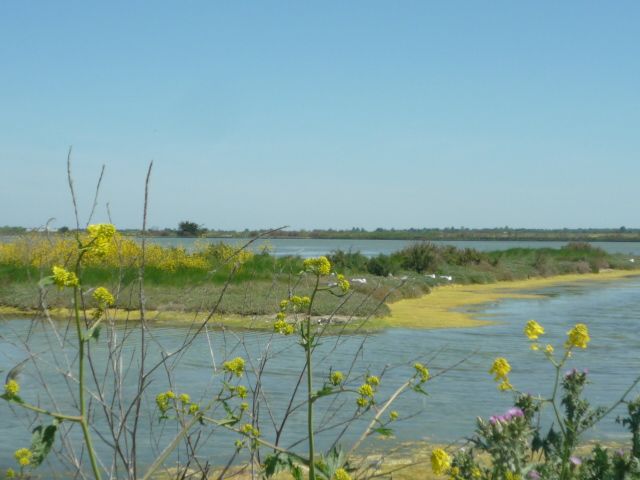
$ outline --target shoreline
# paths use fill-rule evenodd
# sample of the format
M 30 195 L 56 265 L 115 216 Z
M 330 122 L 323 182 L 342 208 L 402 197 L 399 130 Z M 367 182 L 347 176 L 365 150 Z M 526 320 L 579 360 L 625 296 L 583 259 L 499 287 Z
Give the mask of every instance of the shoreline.
M 534 299 L 545 298 L 546 294 L 529 292 L 557 285 L 590 282 L 608 282 L 640 276 L 640 270 L 607 270 L 599 273 L 571 274 L 483 284 L 455 284 L 434 287 L 431 292 L 416 298 L 403 299 L 387 304 L 392 314 L 384 317 L 372 317 L 368 320 L 354 316 L 349 323 L 345 317 L 337 316 L 333 318 L 337 321 L 329 326 L 329 332 L 339 330 L 370 332 L 393 328 L 439 329 L 444 328 L 470 328 L 495 325 L 494 321 L 481 319 L 471 310 L 487 304 L 509 299 Z M 214 328 L 234 328 L 252 330 L 272 330 L 275 315 L 264 315 L 246 316 L 235 314 L 216 314 L 209 320 L 209 325 Z M 187 326 L 202 322 L 208 316 L 208 312 L 200 312 L 171 310 L 147 310 L 145 314 L 148 321 L 154 325 L 165 326 Z M 45 318 L 41 310 L 0 305 L 0 316 L 39 317 Z M 140 310 L 111 309 L 109 319 L 118 323 L 140 321 Z M 74 311 L 69 308 L 53 308 L 48 310 L 50 317 L 56 319 L 70 318 Z M 327 316 L 316 317 L 319 323 Z M 88 309 L 87 316 L 93 311 Z
M 388 305 L 391 311 L 391 315 L 382 319 L 388 321 L 390 328 L 419 328 L 423 329 L 446 328 L 467 328 L 493 325 L 497 322 L 481 319 L 469 309 L 475 307 L 508 299 L 527 299 L 546 298 L 545 294 L 526 292 L 559 285 L 588 282 L 607 282 L 640 276 L 640 270 L 607 270 L 599 273 L 573 274 L 534 278 L 485 284 L 462 285 L 458 284 L 434 287 L 431 293 L 417 298 L 403 299 Z

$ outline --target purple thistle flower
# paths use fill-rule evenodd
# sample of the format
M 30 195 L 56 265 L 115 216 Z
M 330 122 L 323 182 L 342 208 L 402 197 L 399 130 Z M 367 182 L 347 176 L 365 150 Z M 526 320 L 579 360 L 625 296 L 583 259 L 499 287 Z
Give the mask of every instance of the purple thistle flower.
M 528 473 L 527 478 L 530 480 L 539 480 L 541 479 L 541 475 L 535 470 L 533 470 Z
M 578 466 L 582 464 L 582 460 L 578 457 L 574 456 L 571 456 L 569 460 L 574 466 Z

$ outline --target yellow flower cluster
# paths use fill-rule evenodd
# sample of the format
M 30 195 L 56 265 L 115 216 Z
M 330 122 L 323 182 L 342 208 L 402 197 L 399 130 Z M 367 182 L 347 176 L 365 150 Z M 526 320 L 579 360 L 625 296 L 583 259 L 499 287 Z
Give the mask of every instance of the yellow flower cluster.
M 499 389 L 503 391 L 508 390 L 512 390 L 513 388 L 509 381 L 508 376 L 511 370 L 511 367 L 507 360 L 503 357 L 497 357 L 494 361 L 490 370 L 489 369 L 489 373 L 494 375 L 494 381 L 500 382 Z
M 366 383 L 372 386 L 372 387 L 376 387 L 379 386 L 380 382 L 380 381 L 379 377 L 375 376 L 368 376 L 366 379 Z
M 309 296 L 302 296 L 293 295 L 290 300 L 290 304 L 294 306 L 294 310 L 298 311 L 303 310 L 309 307 L 311 301 Z
M 339 288 L 343 293 L 347 293 L 349 291 L 350 287 L 350 282 L 345 278 L 343 274 L 338 274 L 337 277 L 337 284 Z
M 116 232 L 115 226 L 111 224 L 95 224 L 87 226 L 87 232 L 89 240 L 88 249 L 90 253 L 98 257 L 105 257 L 109 252 L 110 246 Z
M 156 396 L 156 403 L 159 409 L 163 415 L 170 409 L 170 401 L 176 398 L 175 392 L 169 390 L 168 391 L 161 393 Z
M 331 265 L 329 261 L 324 255 L 320 257 L 312 258 L 305 259 L 303 263 L 303 267 L 306 272 L 312 273 L 319 276 L 326 276 L 330 274 L 331 270 Z
M 329 379 L 331 384 L 335 386 L 339 386 L 344 380 L 344 376 L 342 372 L 340 371 L 333 371 L 331 374 Z
M 274 324 L 274 331 L 283 335 L 289 335 L 293 333 L 294 333 L 295 329 L 293 325 L 288 323 L 284 320 L 282 319 L 278 319 Z
M 569 349 L 575 347 L 585 349 L 587 348 L 587 344 L 590 340 L 588 328 L 585 324 L 580 323 L 575 325 L 572 329 L 567 332 L 568 338 L 565 344 L 565 348 Z
M 414 365 L 414 368 L 420 377 L 421 384 L 429 380 L 430 376 L 429 370 L 422 363 L 418 362 L 417 361 Z
M 11 468 L 6 469 L 5 478 L 10 479 L 17 477 L 15 471 Z
M 451 458 L 442 448 L 437 448 L 432 451 L 431 456 L 431 461 L 432 471 L 437 475 L 445 474 L 451 466 Z
M 145 251 L 145 266 L 169 272 L 185 269 L 208 271 L 227 261 L 231 256 L 240 265 L 254 257 L 253 253 L 225 244 L 212 245 L 208 243 L 197 244 L 194 251 L 189 252 L 183 247 L 166 247 L 148 242 Z M 27 265 L 39 268 L 47 268 L 51 266 L 75 262 L 79 254 L 77 242 L 71 236 L 57 237 L 52 241 L 41 235 L 34 235 L 23 237 L 13 243 L 0 243 L 0 263 L 23 266 Z M 85 265 L 92 266 L 136 268 L 141 265 L 142 253 L 141 245 L 134 240 L 124 237 L 114 230 L 113 235 L 109 240 L 110 228 L 104 226 L 90 226 L 91 232 L 80 236 L 81 243 L 88 245 L 83 261 Z
M 240 357 L 237 357 L 233 359 L 223 363 L 223 370 L 228 373 L 240 377 L 243 375 L 245 367 L 245 363 L 244 359 Z
M 334 473 L 333 480 L 352 480 L 352 478 L 344 468 L 337 468 Z
M 106 288 L 102 287 L 97 287 L 94 291 L 92 295 L 93 299 L 97 302 L 97 307 L 93 314 L 93 319 L 99 319 L 104 313 L 107 308 L 115 303 L 114 297 Z
M 240 432 L 246 435 L 257 437 L 260 435 L 259 429 L 258 429 L 249 423 L 247 423 L 240 428 Z
M 14 397 L 18 394 L 20 390 L 20 386 L 18 382 L 13 379 L 11 379 L 7 381 L 7 382 L 4 386 L 6 396 L 10 399 Z
M 33 454 L 33 452 L 26 448 L 21 448 L 15 451 L 14 456 L 19 465 L 23 467 L 30 465 Z
M 399 416 L 399 413 L 396 411 L 394 410 L 390 412 L 389 415 L 390 420 L 393 421 L 397 420 Z
M 529 340 L 537 340 L 539 336 L 544 334 L 545 332 L 544 328 L 538 323 L 534 320 L 529 320 L 526 325 L 524 329 L 525 334 Z
M 79 285 L 79 280 L 75 273 L 68 271 L 62 267 L 57 266 L 53 266 L 52 271 L 52 275 L 53 283 L 61 289 L 65 287 L 74 287 Z
M 114 304 L 115 300 L 113 296 L 105 287 L 99 287 L 94 290 L 93 295 L 94 300 L 98 303 L 99 308 L 103 309 Z
M 368 376 L 365 383 L 361 385 L 358 389 L 358 393 L 360 396 L 356 399 L 356 403 L 358 407 L 364 408 L 373 403 L 375 393 L 376 389 L 380 382 L 379 378 L 375 376 Z

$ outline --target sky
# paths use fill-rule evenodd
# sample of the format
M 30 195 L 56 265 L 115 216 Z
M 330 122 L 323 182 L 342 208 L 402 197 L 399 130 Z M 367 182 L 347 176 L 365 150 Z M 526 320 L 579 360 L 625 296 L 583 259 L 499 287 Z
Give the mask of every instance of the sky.
M 375 1 L 270 2 L 158 1 L 62 2 L 5 0 L 0 5 L 0 225 L 39 227 L 52 218 L 51 226 L 75 225 L 66 174 L 67 151 L 72 146 L 71 162 L 82 224 L 87 221 L 100 169 L 106 167 L 93 222 L 111 221 L 122 229 L 141 226 L 146 170 L 153 159 L 148 214 L 149 226 L 175 228 L 180 220 L 194 221 L 211 229 L 304 228 L 514 227 L 519 228 L 640 227 L 638 186 L 640 173 L 640 1 Z

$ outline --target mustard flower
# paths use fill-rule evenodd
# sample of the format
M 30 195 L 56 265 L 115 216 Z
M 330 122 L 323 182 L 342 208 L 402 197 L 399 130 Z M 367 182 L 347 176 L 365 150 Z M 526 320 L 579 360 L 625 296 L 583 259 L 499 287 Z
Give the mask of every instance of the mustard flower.
M 565 348 L 570 349 L 568 348 L 576 347 L 585 349 L 587 348 L 587 344 L 590 340 L 588 328 L 585 324 L 580 323 L 575 325 L 572 329 L 567 332 L 568 338 L 565 344 Z
M 88 235 L 91 241 L 89 248 L 91 252 L 98 256 L 104 256 L 108 253 L 108 249 L 116 231 L 115 226 L 111 224 L 94 224 L 88 226 L 87 229 Z
M 288 335 L 293 334 L 295 330 L 294 326 L 281 319 L 277 320 L 274 324 L 274 331 L 283 335 Z
M 319 276 L 326 276 L 330 274 L 331 270 L 331 265 L 329 261 L 325 256 L 321 256 L 321 257 L 305 259 L 303 263 L 303 267 L 305 271 L 315 274 Z
M 289 303 L 289 300 L 285 299 L 284 299 L 280 302 L 279 306 L 281 310 L 285 310 L 287 307 Z
M 170 390 L 169 390 L 164 394 L 170 399 L 174 399 L 176 396 L 174 392 Z
M 554 347 L 552 345 L 548 344 L 547 344 L 545 348 L 545 352 L 549 355 L 552 355 L 554 352 Z
M 190 402 L 190 395 L 186 393 L 184 393 L 179 395 L 179 401 L 183 404 L 189 404 Z
M 428 369 L 421 363 L 417 361 L 414 365 L 414 368 L 419 375 L 420 375 L 420 379 L 422 383 L 426 382 L 430 378 L 430 374 Z
M 5 478 L 10 479 L 17 477 L 15 471 L 11 468 L 6 469 Z
M 544 334 L 545 332 L 544 328 L 538 323 L 534 320 L 529 320 L 526 325 L 524 329 L 524 333 L 528 338 L 530 340 L 536 340 L 539 336 Z
M 249 408 L 249 404 L 246 402 L 242 402 L 240 405 L 240 410 L 243 412 L 248 410 Z
M 511 367 L 507 360 L 503 357 L 497 357 L 494 361 L 490 370 L 489 369 L 489 373 L 494 375 L 494 379 L 496 382 L 507 379 L 507 376 L 511 370 Z
M 389 415 L 390 420 L 393 421 L 397 420 L 399 416 L 399 413 L 396 411 L 394 410 L 390 412 Z
M 538 351 L 539 349 L 539 344 L 535 343 L 533 343 L 530 345 L 530 349 L 533 351 Z
M 513 390 L 513 386 L 512 385 L 506 377 L 505 380 L 504 378 L 498 387 L 498 389 L 501 391 L 506 391 Z
M 259 429 L 258 429 L 254 427 L 249 423 L 247 423 L 240 428 L 240 432 L 246 435 L 250 435 L 256 437 L 260 435 Z
M 365 407 L 369 404 L 369 400 L 367 398 L 363 397 L 358 397 L 356 401 L 357 406 L 360 407 L 364 408 Z
M 431 461 L 432 471 L 437 475 L 445 474 L 451 465 L 451 458 L 443 449 L 437 448 L 432 451 L 431 456 Z
M 235 388 L 235 391 L 238 397 L 242 399 L 246 398 L 247 394 L 247 387 L 243 386 L 244 385 L 240 385 Z
M 374 393 L 373 389 L 371 385 L 367 383 L 366 383 L 359 387 L 358 392 L 361 396 L 366 397 L 373 397 Z
M 158 407 L 162 414 L 166 413 L 169 409 L 169 399 L 166 393 L 161 393 L 156 396 L 156 403 Z
M 94 290 L 92 295 L 93 297 L 101 308 L 105 308 L 109 306 L 112 306 L 115 302 L 114 296 L 104 287 L 99 287 Z
M 343 293 L 347 293 L 349 291 L 350 287 L 350 283 L 342 274 L 338 274 L 337 277 L 337 284 L 340 289 Z
M 21 448 L 15 451 L 14 456 L 16 460 L 21 467 L 28 466 L 31 462 L 32 457 L 34 452 L 26 448 Z
M 338 468 L 334 473 L 333 480 L 352 480 L 352 478 L 344 468 Z
M 309 296 L 302 296 L 293 295 L 290 300 L 291 304 L 293 304 L 295 309 L 298 310 L 304 309 L 309 307 L 311 301 Z
M 344 376 L 342 372 L 340 371 L 333 371 L 330 376 L 330 382 L 332 385 L 337 386 L 341 384 L 344 380 Z
M 379 377 L 375 376 L 368 376 L 366 379 L 366 383 L 374 387 L 378 386 L 380 384 L 380 380 Z
M 237 357 L 233 359 L 223 363 L 223 370 L 229 373 L 238 377 L 240 377 L 244 374 L 245 363 L 244 359 L 240 357 Z
M 20 386 L 19 383 L 15 380 L 13 379 L 9 379 L 11 380 L 8 380 L 4 387 L 5 389 L 5 393 L 8 398 L 11 398 L 16 397 L 20 390 Z
M 61 289 L 65 287 L 74 287 L 79 285 L 79 281 L 75 273 L 68 271 L 62 267 L 56 266 L 52 266 L 52 273 L 53 283 Z
M 199 404 L 193 403 L 192 402 L 189 406 L 189 414 L 195 415 L 199 410 L 200 408 Z

